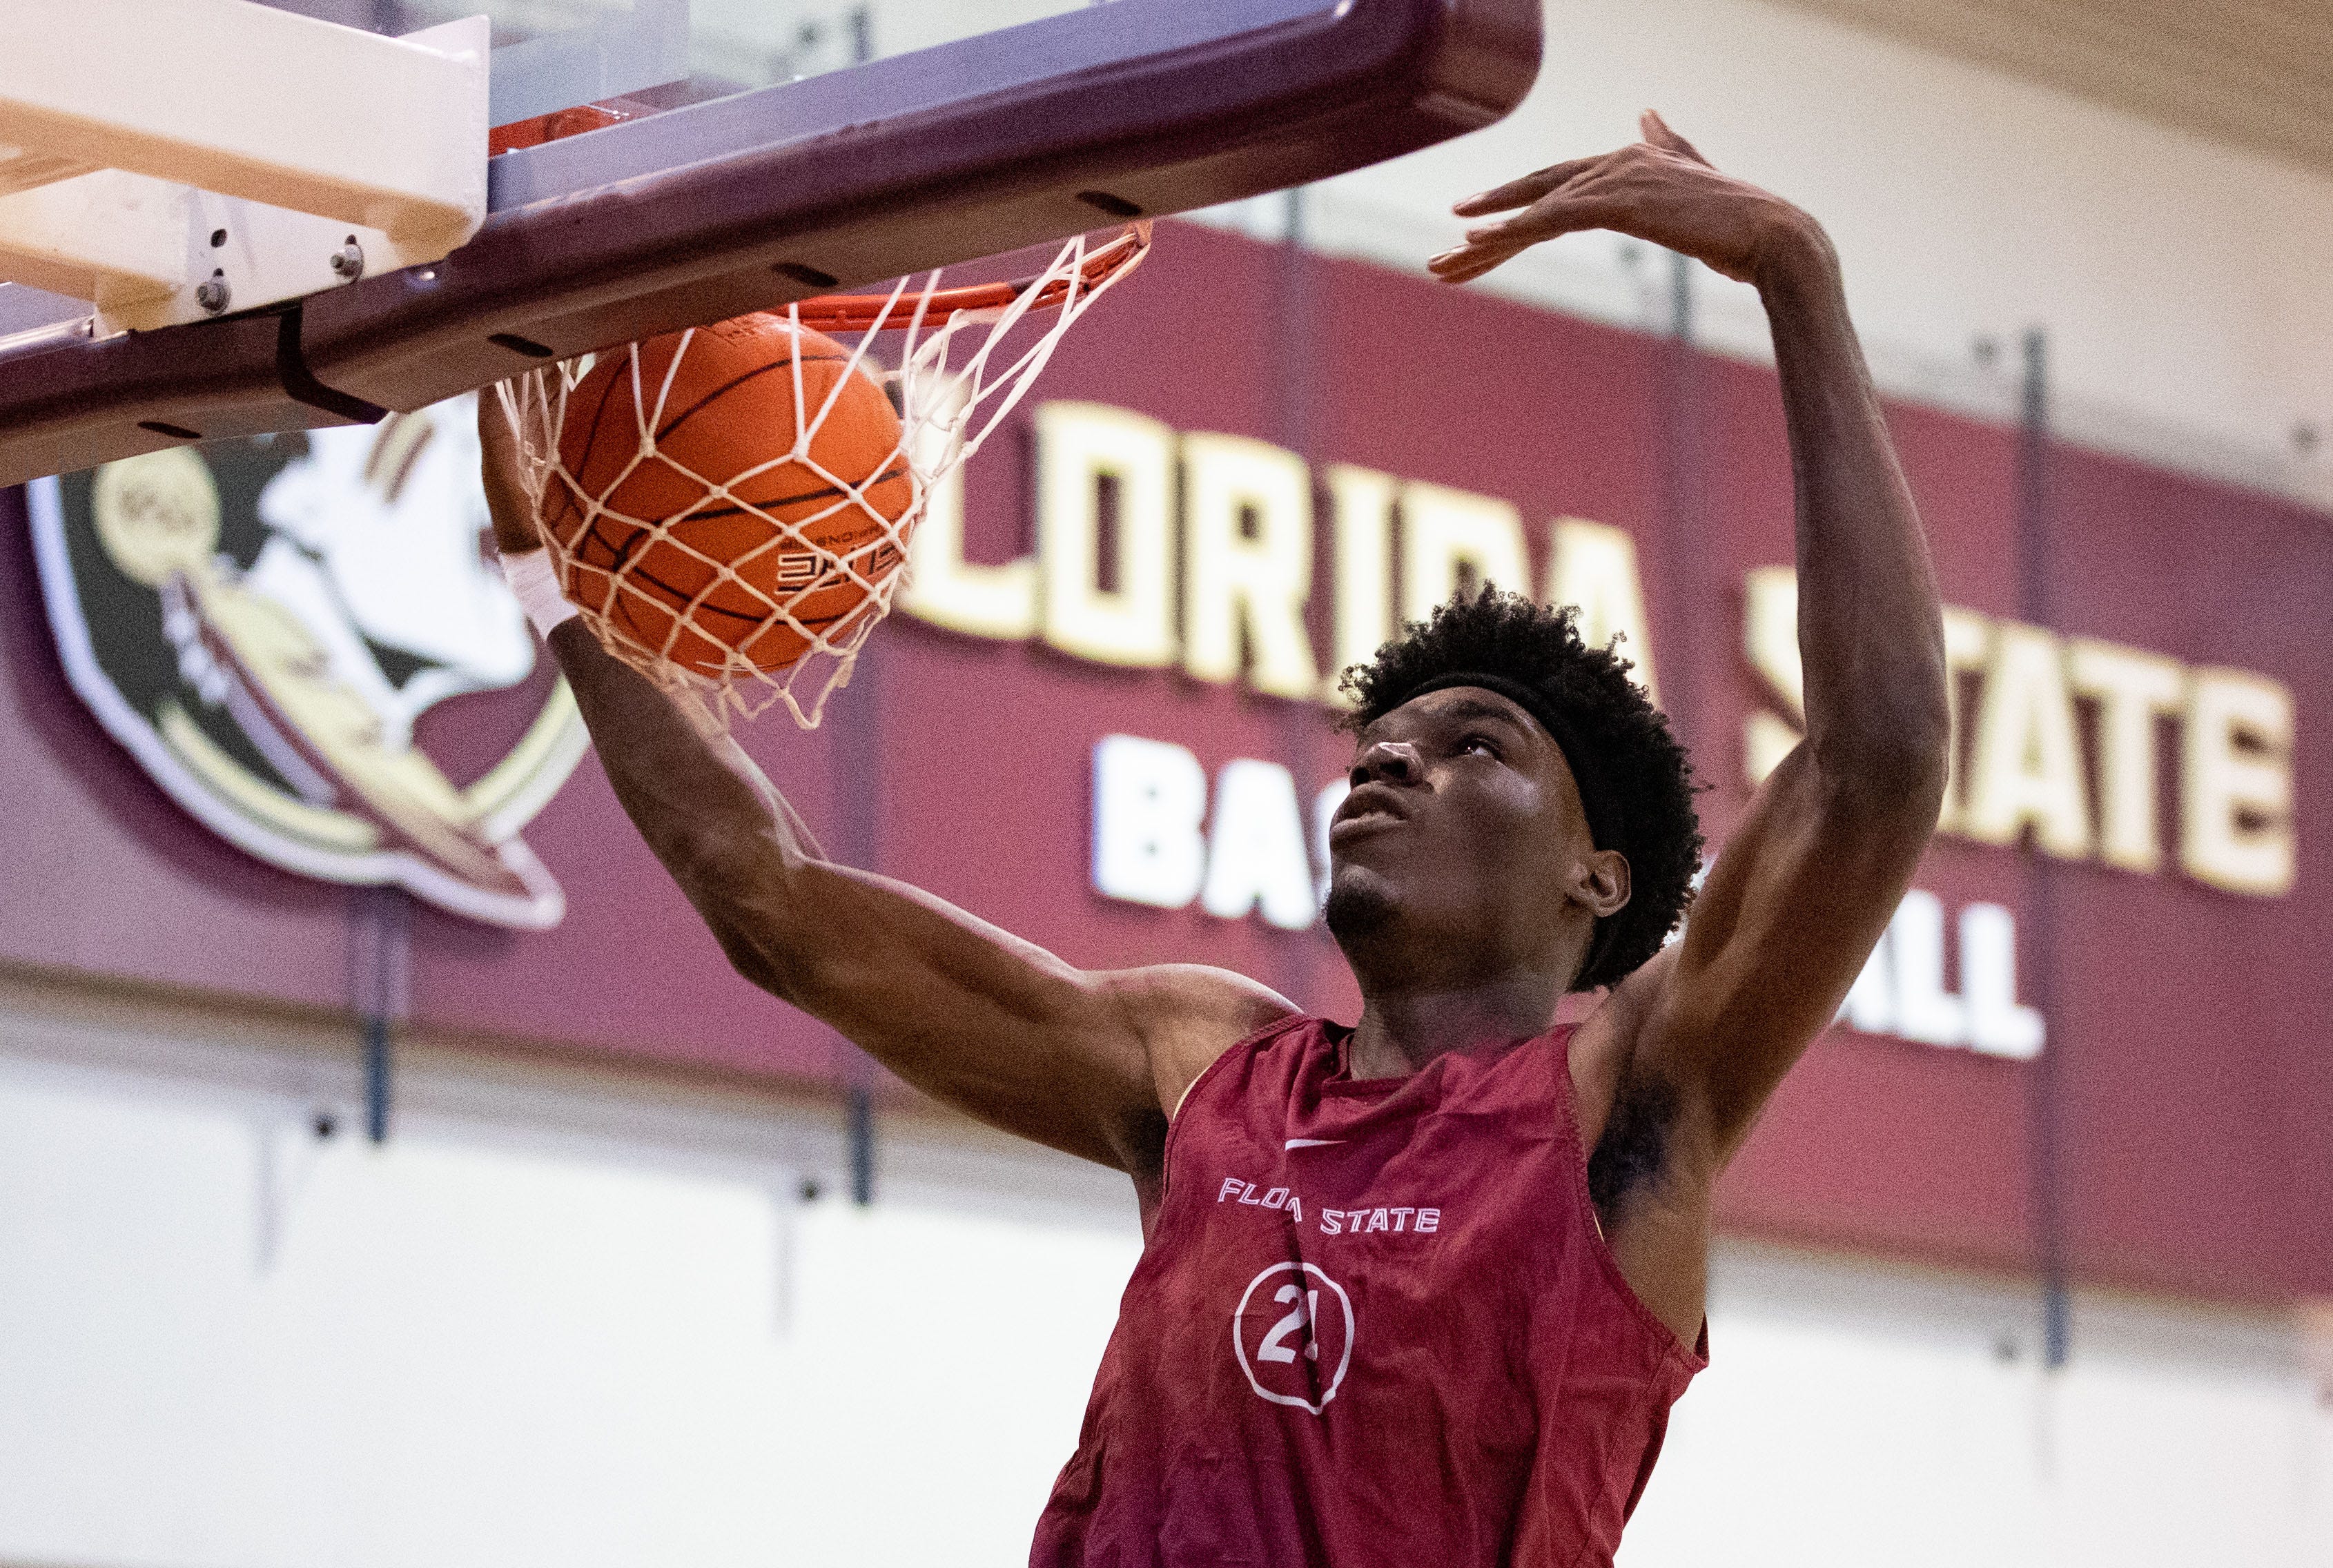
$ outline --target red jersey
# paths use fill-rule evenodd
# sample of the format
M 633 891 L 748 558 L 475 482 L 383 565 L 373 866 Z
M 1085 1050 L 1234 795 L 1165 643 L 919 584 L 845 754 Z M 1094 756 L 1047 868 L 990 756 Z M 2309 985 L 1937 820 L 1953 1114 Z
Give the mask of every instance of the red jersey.
M 1670 1406 L 1704 1362 L 1641 1304 L 1622 1279 L 1593 1219 L 1570 1089 L 1567 1026 L 1494 1057 L 1441 1056 L 1410 1077 L 1354 1082 L 1346 1070 L 1350 1029 L 1302 1017 L 1275 1025 L 1228 1050 L 1193 1084 L 1167 1133 L 1165 1191 L 1098 1375 L 1075 1455 L 1060 1476 L 1036 1533 L 1033 1568 L 1562 1568 L 1608 1563 L 1660 1447 Z

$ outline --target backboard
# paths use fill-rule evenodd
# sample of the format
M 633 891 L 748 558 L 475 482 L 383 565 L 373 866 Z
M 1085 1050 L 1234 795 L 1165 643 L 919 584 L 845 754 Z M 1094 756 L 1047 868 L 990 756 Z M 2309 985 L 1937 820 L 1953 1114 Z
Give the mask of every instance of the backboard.
M 1531 85 L 1540 52 L 1540 0 L 276 0 L 267 9 L 393 39 L 484 13 L 491 26 L 485 120 L 503 126 L 586 102 L 609 106 L 593 130 L 484 158 L 484 216 L 469 239 L 435 261 L 393 268 L 368 263 L 293 297 L 158 330 L 108 332 L 85 304 L 0 285 L 0 484 L 187 441 L 372 419 L 495 382 L 533 365 L 832 291 L 1061 238 L 1126 217 L 1169 215 L 1325 177 L 1457 136 L 1503 116 Z M 49 0 L 0 3 L 0 31 L 41 27 Z M 253 11 L 252 0 L 166 0 Z
M 259 0 L 269 6 L 394 37 L 481 14 L 494 27 L 492 120 L 498 126 L 580 104 L 632 96 L 665 108 L 791 81 L 1091 7 L 1099 0 Z

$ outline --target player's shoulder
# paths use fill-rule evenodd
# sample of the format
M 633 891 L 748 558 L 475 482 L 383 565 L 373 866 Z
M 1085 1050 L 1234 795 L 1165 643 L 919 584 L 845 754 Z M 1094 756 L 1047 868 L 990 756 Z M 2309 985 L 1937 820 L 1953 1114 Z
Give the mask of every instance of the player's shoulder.
M 1271 1026 L 1301 1016 L 1301 1009 L 1264 984 L 1232 970 L 1199 964 L 1164 964 L 1108 973 L 1096 977 L 1103 992 L 1125 1009 L 1145 1047 L 1152 1082 L 1163 1110 L 1171 1115 L 1190 1085 L 1229 1047 Z
M 1138 1022 L 1146 1028 L 1200 1027 L 1214 1029 L 1236 1026 L 1236 1031 L 1225 1043 L 1300 1012 L 1296 1006 L 1263 983 L 1231 970 L 1202 964 L 1175 963 L 1103 972 L 1094 977 L 1102 992 L 1133 1011 Z

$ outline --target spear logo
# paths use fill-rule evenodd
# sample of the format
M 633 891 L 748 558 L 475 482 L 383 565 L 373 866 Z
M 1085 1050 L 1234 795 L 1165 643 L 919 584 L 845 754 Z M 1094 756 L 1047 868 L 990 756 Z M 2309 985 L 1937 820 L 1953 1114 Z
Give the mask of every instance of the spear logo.
M 71 683 L 109 731 L 184 808 L 250 853 L 295 873 L 346 883 L 396 884 L 455 913 L 508 926 L 546 928 L 564 913 L 562 890 L 519 834 L 572 772 L 586 740 L 566 684 L 538 664 L 537 647 L 488 552 L 471 399 L 465 397 L 376 425 L 158 451 L 34 487 L 34 539 L 52 624 Z

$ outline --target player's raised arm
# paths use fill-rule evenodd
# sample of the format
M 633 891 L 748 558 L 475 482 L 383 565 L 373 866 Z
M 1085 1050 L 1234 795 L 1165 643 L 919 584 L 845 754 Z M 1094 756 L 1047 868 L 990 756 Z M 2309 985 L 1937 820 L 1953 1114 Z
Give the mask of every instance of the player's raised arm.
M 1113 973 L 1088 973 L 915 887 L 829 861 L 797 812 L 732 739 L 705 731 L 643 675 L 606 652 L 579 618 L 555 625 L 546 639 L 569 680 L 618 798 L 647 841 L 701 914 L 738 970 L 767 990 L 829 1023 L 916 1086 L 994 1125 L 1143 1177 L 1157 1167 L 1168 1112 L 1213 1054 L 1292 1008 L 1261 986 L 1227 971 L 1178 965 Z M 499 547 L 510 557 L 542 550 L 518 479 L 511 432 L 486 397 L 480 409 L 485 484 Z
M 1608 1021 L 1626 1035 L 1625 1073 L 1664 1080 L 1689 1109 L 1703 1158 L 1721 1165 L 1782 1076 L 1833 1015 L 1893 912 L 1935 822 L 1945 776 L 1948 718 L 1938 599 L 1923 536 L 1848 318 L 1836 254 L 1817 223 L 1787 202 L 1715 171 L 1692 147 L 1648 113 L 1643 143 L 1604 157 L 1563 163 L 1459 205 L 1462 216 L 1513 210 L 1513 215 L 1471 230 L 1465 244 L 1430 264 L 1454 282 L 1479 274 L 1531 243 L 1579 229 L 1610 228 L 1666 245 L 1759 288 L 1771 322 L 1795 477 L 1797 559 L 1807 737 L 1766 781 L 1711 872 L 1683 939 L 1618 988 Z

